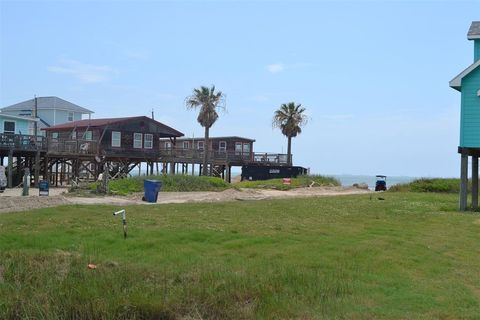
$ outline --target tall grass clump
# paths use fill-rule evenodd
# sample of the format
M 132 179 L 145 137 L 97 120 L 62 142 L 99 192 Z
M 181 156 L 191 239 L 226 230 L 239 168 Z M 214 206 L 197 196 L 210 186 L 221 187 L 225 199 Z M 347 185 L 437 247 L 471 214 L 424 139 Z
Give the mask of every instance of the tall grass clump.
M 283 179 L 257 180 L 259 181 L 243 181 L 236 184 L 235 183 L 235 187 L 242 188 L 267 189 L 290 190 L 290 189 L 313 186 L 311 187 L 326 186 L 341 186 L 340 182 L 336 178 L 327 176 L 317 175 L 302 175 L 291 179 L 291 184 L 287 185 L 283 184 Z
M 395 192 L 423 192 L 446 193 L 458 193 L 460 188 L 460 180 L 455 178 L 421 178 L 408 183 L 395 185 L 389 188 L 390 191 Z
M 137 192 L 143 192 L 144 188 L 144 180 L 158 180 L 162 182 L 162 186 L 161 191 L 172 192 L 204 191 L 221 191 L 230 188 L 230 185 L 225 182 L 220 178 L 215 177 L 203 176 L 173 175 L 162 175 L 158 176 L 141 176 L 127 178 L 123 179 L 113 180 L 109 182 L 109 189 L 112 194 L 125 195 Z M 91 187 L 94 189 L 95 185 Z

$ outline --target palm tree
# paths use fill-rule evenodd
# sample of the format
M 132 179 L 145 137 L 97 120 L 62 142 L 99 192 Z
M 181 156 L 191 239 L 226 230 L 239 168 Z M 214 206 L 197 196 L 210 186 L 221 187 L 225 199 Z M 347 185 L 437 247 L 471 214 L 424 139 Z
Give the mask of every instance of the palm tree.
M 203 166 L 202 175 L 208 175 L 208 170 L 207 166 L 209 158 L 209 130 L 219 117 L 216 109 L 224 109 L 225 98 L 224 94 L 220 91 L 215 92 L 215 85 L 210 88 L 203 86 L 199 88 L 194 89 L 192 95 L 186 98 L 186 105 L 187 109 L 200 109 L 197 119 L 201 126 L 205 128 L 204 151 Z
M 282 132 L 288 139 L 288 147 L 287 151 L 288 155 L 287 163 L 290 167 L 292 165 L 291 146 L 291 139 L 296 136 L 302 132 L 302 128 L 307 122 L 307 117 L 304 113 L 306 109 L 300 104 L 296 105 L 294 102 L 290 102 L 287 104 L 282 104 L 279 109 L 275 111 L 272 124 L 273 124 L 273 127 L 280 128 Z

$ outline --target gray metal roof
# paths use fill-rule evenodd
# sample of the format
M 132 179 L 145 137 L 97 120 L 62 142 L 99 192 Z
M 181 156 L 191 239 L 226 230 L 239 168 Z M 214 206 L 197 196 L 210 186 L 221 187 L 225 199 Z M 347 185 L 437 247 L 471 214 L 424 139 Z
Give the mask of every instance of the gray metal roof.
M 480 21 L 473 21 L 468 32 L 467 36 L 469 40 L 480 39 Z
M 63 99 L 53 96 L 51 97 L 37 97 L 37 106 L 38 110 L 65 110 L 85 114 L 90 114 L 94 112 L 85 108 L 72 103 Z M 29 110 L 33 110 L 35 103 L 35 99 L 31 99 L 25 101 L 8 106 L 0 109 L 2 111 L 12 111 Z
M 257 140 L 248 138 L 237 136 L 226 136 L 214 137 L 216 136 L 208 138 L 212 141 L 213 140 L 217 141 L 220 140 L 220 141 L 223 140 L 237 139 L 243 141 L 255 142 Z M 176 141 L 178 142 L 195 140 L 196 141 L 200 141 L 204 140 L 204 137 L 202 136 L 198 136 L 200 137 L 187 137 L 177 138 Z
M 23 120 L 37 122 L 40 120 L 37 118 L 29 117 L 17 116 L 6 114 L 4 114 L 0 112 L 0 118 L 12 119 L 19 120 Z

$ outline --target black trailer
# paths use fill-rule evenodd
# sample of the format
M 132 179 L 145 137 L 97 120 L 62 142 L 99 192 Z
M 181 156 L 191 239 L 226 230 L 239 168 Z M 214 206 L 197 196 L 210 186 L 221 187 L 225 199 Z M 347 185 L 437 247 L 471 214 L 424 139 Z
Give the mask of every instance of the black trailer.
M 308 173 L 308 171 L 306 168 L 298 166 L 273 166 L 251 165 L 243 165 L 242 168 L 241 181 L 247 180 L 251 181 L 260 180 L 276 179 L 283 178 L 294 178 L 300 175 L 304 175 Z

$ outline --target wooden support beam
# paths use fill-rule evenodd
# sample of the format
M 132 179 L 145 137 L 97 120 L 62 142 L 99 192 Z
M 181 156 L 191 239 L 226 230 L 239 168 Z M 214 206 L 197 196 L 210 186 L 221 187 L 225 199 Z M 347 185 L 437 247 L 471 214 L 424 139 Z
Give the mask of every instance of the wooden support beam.
M 462 211 L 466 211 L 467 207 L 468 187 L 468 155 L 462 153 L 461 158 L 461 162 L 460 189 L 459 210 Z
M 39 185 L 40 163 L 41 160 L 40 155 L 40 151 L 37 151 L 35 156 L 34 171 L 34 185 L 37 189 Z
M 227 164 L 225 167 L 225 172 L 224 176 L 225 182 L 229 183 L 230 181 L 230 165 Z
M 9 150 L 8 159 L 8 188 L 12 188 L 13 186 L 13 149 L 11 149 Z
M 472 209 L 477 211 L 478 207 L 478 191 L 479 183 L 478 185 L 479 179 L 478 181 L 479 167 L 479 160 L 478 156 L 472 156 Z
M 54 182 L 55 186 L 59 187 L 58 186 L 58 182 L 59 166 L 57 161 L 55 164 L 55 175 Z

